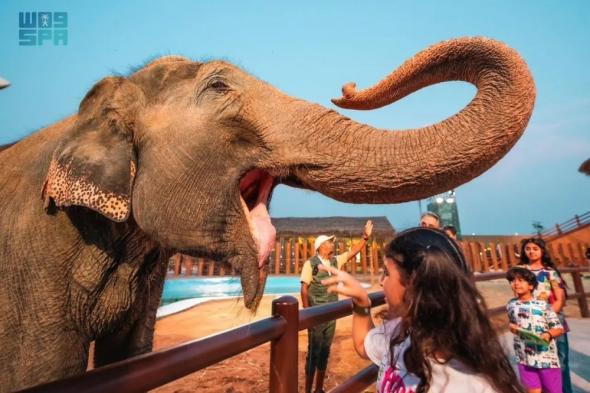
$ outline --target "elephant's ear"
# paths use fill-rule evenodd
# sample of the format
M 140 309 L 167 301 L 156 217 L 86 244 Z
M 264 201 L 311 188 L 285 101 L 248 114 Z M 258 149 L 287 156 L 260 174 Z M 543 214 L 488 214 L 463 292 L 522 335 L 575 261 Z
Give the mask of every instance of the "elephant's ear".
M 136 169 L 136 160 L 133 144 L 133 136 L 138 109 L 144 102 L 143 93 L 136 85 L 122 77 L 108 77 L 97 83 L 86 96 L 81 104 L 73 131 L 54 151 L 42 192 L 46 210 L 54 202 L 56 207 L 83 206 L 96 211 L 114 221 L 121 222 L 127 219 L 131 211 L 131 195 Z

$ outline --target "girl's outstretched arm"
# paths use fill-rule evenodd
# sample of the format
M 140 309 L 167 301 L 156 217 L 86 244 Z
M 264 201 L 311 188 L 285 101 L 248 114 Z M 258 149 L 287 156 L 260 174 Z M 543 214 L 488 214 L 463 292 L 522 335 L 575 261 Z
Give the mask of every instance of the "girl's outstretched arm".
M 330 272 L 332 276 L 322 281 L 322 284 L 328 286 L 328 292 L 341 294 L 352 298 L 353 303 L 362 308 L 370 307 L 370 301 L 367 292 L 354 277 L 345 272 L 332 267 L 327 267 L 321 264 L 318 268 Z M 369 359 L 365 351 L 364 342 L 365 338 L 368 333 L 374 326 L 371 315 L 361 315 L 353 312 L 352 335 L 354 347 L 357 353 L 364 359 Z

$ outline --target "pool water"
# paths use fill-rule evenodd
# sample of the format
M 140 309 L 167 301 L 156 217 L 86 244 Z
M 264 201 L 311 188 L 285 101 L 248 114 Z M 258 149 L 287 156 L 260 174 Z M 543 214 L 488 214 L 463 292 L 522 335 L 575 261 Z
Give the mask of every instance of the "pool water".
M 163 305 L 185 299 L 201 298 L 233 297 L 242 295 L 242 289 L 239 277 L 189 277 L 187 278 L 173 278 L 165 280 L 161 304 Z M 300 290 L 300 285 L 299 277 L 269 276 L 266 282 L 264 294 L 275 294 L 298 293 Z

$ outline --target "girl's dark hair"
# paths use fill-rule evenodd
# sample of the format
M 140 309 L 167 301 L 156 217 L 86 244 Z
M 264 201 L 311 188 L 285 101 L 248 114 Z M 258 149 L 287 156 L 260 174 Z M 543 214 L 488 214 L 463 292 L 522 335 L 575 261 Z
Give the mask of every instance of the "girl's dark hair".
M 526 254 L 525 249 L 527 244 L 532 243 L 536 245 L 540 248 L 542 253 L 541 262 L 544 267 L 555 270 L 558 274 L 561 279 L 562 276 L 556 265 L 552 260 L 548 251 L 544 240 L 540 238 L 528 238 L 521 241 L 521 246 L 520 261 L 519 265 L 530 265 L 530 260 Z
M 498 392 L 524 392 L 500 344 L 496 333 L 487 316 L 487 308 L 484 298 L 477 289 L 469 271 L 469 267 L 457 244 L 441 231 L 428 228 L 412 228 L 401 233 L 387 245 L 384 255 L 396 264 L 406 288 L 404 299 L 406 306 L 397 333 L 393 335 L 390 344 L 390 354 L 394 354 L 394 348 L 409 338 L 410 344 L 406 351 L 398 356 L 403 356 L 408 371 L 420 378 L 417 393 L 427 392 L 430 387 L 432 375 L 431 361 L 445 363 L 453 359 L 458 360 L 476 373 L 482 374 Z M 392 357 L 391 361 L 394 368 L 397 359 Z M 436 359 L 442 355 L 444 360 Z
M 533 290 L 537 288 L 538 284 L 537 278 L 534 273 L 529 270 L 525 268 L 520 267 L 511 267 L 506 274 L 506 279 L 510 282 L 514 281 L 517 277 L 522 279 L 532 286 L 533 286 Z

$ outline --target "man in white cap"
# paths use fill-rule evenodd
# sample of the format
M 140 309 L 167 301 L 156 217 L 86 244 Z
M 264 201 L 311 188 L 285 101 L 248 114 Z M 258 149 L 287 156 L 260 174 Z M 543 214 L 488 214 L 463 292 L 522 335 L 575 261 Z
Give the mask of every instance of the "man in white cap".
M 339 297 L 334 293 L 328 293 L 326 287 L 320 282 L 331 274 L 327 271 L 318 269 L 318 265 L 335 266 L 339 269 L 349 260 L 355 257 L 365 245 L 372 233 L 373 225 L 369 219 L 364 228 L 361 241 L 354 245 L 349 252 L 334 256 L 334 236 L 319 235 L 316 239 L 314 245 L 316 255 L 304 263 L 301 274 L 301 297 L 304 308 L 337 301 Z M 317 372 L 315 393 L 323 392 L 323 387 L 331 345 L 334 336 L 336 321 L 331 321 L 308 329 L 308 351 L 306 359 L 305 371 L 306 375 L 305 392 L 311 393 L 314 377 Z

